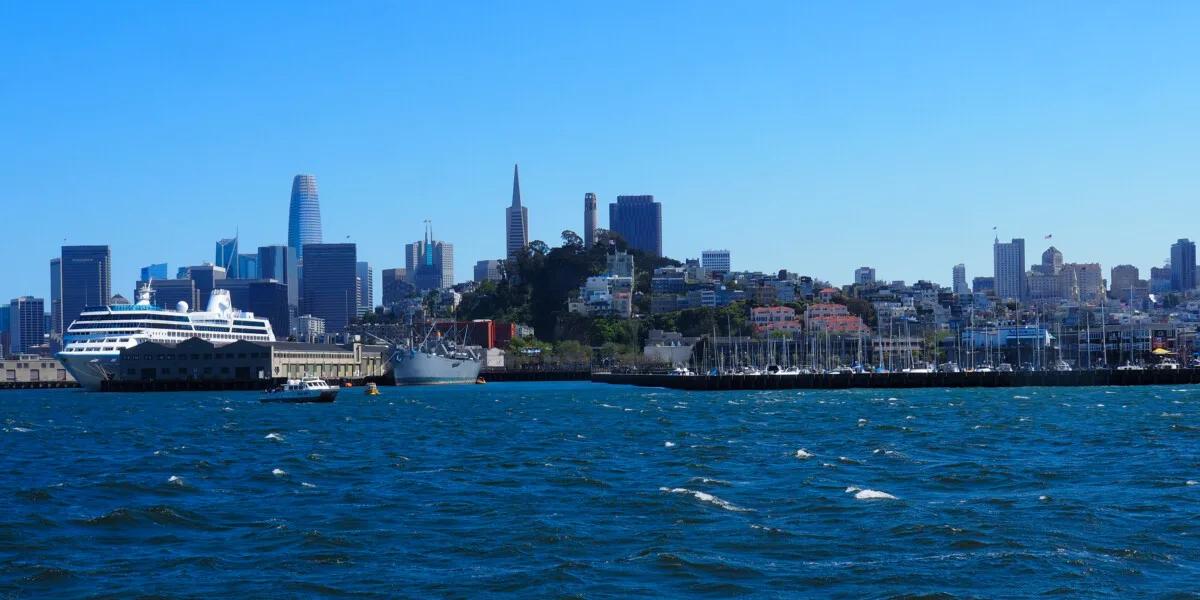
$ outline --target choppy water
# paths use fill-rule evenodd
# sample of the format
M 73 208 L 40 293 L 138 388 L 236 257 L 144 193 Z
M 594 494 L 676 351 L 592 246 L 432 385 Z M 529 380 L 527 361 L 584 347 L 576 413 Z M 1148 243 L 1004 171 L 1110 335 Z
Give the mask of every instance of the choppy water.
M 261 405 L 248 393 L 98 395 L 72 391 L 0 392 L 0 597 L 154 594 L 187 597 L 347 595 L 408 596 L 762 596 L 883 597 L 908 594 L 953 597 L 1128 597 L 1196 594 L 1200 580 L 1200 387 L 735 392 L 698 394 L 597 385 L 536 383 L 434 388 L 383 388 L 385 396 L 370 398 L 353 389 L 332 405 Z

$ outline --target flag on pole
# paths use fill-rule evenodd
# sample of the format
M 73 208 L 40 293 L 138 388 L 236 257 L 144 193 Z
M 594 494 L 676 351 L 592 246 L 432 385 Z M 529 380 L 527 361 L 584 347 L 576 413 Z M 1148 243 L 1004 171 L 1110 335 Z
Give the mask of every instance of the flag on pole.
M 1052 234 L 1049 234 L 1045 235 L 1044 239 L 1048 240 L 1052 238 Z

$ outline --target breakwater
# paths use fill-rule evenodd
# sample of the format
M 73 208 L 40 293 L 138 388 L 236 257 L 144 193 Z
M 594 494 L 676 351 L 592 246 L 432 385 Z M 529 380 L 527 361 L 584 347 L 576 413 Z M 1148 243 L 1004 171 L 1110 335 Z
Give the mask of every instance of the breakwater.
M 1200 383 L 1200 369 L 1179 369 L 1175 370 L 1118 370 L 968 373 L 861 373 L 841 374 L 681 376 L 665 374 L 631 374 L 593 373 L 592 382 L 657 387 L 692 391 L 802 389 L 901 388 L 1025 387 L 1032 386 L 1105 386 L 1176 385 Z
M 585 369 L 571 370 L 547 369 L 538 369 L 524 370 L 520 369 L 510 370 L 484 370 L 479 374 L 488 382 L 548 381 L 588 381 L 591 377 L 591 372 Z

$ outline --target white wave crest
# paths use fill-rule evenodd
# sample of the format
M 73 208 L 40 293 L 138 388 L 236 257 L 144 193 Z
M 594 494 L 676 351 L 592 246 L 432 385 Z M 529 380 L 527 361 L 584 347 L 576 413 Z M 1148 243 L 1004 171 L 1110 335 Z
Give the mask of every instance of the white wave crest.
M 676 447 L 676 443 L 670 441 L 666 441 L 665 443 L 664 441 L 664 447 L 669 448 L 671 448 Z
M 276 432 L 272 432 L 263 437 L 266 439 L 277 441 L 283 441 L 283 436 Z
M 181 486 L 185 485 L 184 480 L 178 476 L 173 475 L 169 477 L 167 483 L 174 485 Z
M 1199 484 L 1197 483 L 1200 483 L 1195 480 L 1187 480 L 1184 485 L 1190 486 L 1194 486 Z
M 711 494 L 685 488 L 673 488 L 659 487 L 660 491 L 669 493 L 690 495 L 700 501 L 712 504 L 726 510 L 737 512 L 753 512 L 752 509 L 743 508 L 737 506 Z
M 316 486 L 317 485 L 307 482 L 300 482 L 303 487 L 311 488 L 315 488 Z
M 896 496 L 885 492 L 868 489 L 864 489 L 854 486 L 846 487 L 845 493 L 854 494 L 855 499 L 862 500 L 898 500 Z
M 813 457 L 813 455 L 805 449 L 801 448 L 796 451 L 794 455 L 796 459 L 805 460 Z
M 273 475 L 279 477 L 285 476 L 287 475 L 286 471 L 283 470 L 279 468 L 275 468 L 271 471 Z

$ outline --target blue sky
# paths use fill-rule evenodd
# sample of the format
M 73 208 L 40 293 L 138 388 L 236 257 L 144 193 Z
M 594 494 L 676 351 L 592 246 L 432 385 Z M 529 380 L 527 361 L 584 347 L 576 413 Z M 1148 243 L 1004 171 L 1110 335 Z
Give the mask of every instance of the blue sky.
M 243 247 L 285 242 L 289 185 L 296 172 L 318 175 L 326 241 L 354 240 L 376 270 L 403 264 L 403 244 L 421 236 L 423 219 L 432 218 L 437 236 L 456 245 L 456 277 L 467 280 L 473 261 L 503 254 L 503 215 L 510 198 L 512 164 L 519 161 L 532 238 L 554 243 L 563 229 L 581 229 L 583 193 L 598 193 L 604 206 L 619 194 L 654 194 L 664 207 L 664 250 L 674 258 L 695 257 L 705 248 L 730 248 L 736 269 L 789 269 L 845 283 L 859 264 L 876 266 L 880 278 L 949 282 L 952 264 L 966 262 L 969 277 L 990 273 L 992 226 L 1004 237 L 1025 236 L 1034 262 L 1049 232 L 1067 260 L 1159 266 L 1176 237 L 1200 238 L 1196 199 L 1200 184 L 1200 3 L 841 3 L 787 2 L 471 3 L 273 2 L 116 3 L 0 3 L 0 171 L 6 220 L 0 297 L 49 294 L 48 265 L 63 241 L 112 245 L 114 291 L 129 294 L 139 266 L 165 260 L 174 267 L 212 259 L 214 240 L 241 231 Z

